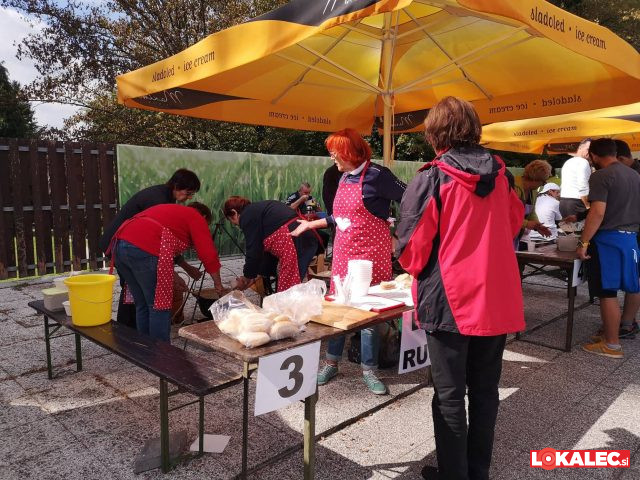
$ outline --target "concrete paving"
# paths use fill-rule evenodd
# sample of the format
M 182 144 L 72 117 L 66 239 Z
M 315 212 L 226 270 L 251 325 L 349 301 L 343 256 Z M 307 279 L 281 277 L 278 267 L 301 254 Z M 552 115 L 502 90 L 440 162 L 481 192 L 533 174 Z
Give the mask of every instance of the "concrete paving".
M 158 469 L 137 475 L 133 473 L 134 460 L 148 439 L 159 436 L 158 382 L 154 376 L 83 340 L 83 372 L 75 372 L 73 336 L 53 340 L 53 356 L 57 378 L 47 380 L 42 320 L 25 304 L 41 297 L 40 290 L 51 286 L 52 276 L 26 282 L 0 283 L 0 479 L 225 479 L 235 477 L 241 469 L 241 386 L 206 397 L 206 432 L 232 436 L 223 454 L 206 454 L 181 465 L 164 476 Z M 502 480 L 567 478 L 640 479 L 637 458 L 640 448 L 640 339 L 623 341 L 625 359 L 617 360 L 585 354 L 579 347 L 599 326 L 599 307 L 588 304 L 576 313 L 573 352 L 565 353 L 510 338 L 505 352 L 500 392 L 501 402 L 490 478 Z M 426 380 L 426 370 L 399 376 L 392 369 L 379 372 L 391 390 L 389 396 L 379 397 L 369 394 L 361 379 L 360 367 L 343 361 L 338 378 L 320 389 L 317 413 L 318 434 L 357 417 L 363 417 L 333 433 L 323 435 L 316 448 L 316 479 L 419 479 L 423 464 L 436 464 L 431 410 L 432 388 L 426 387 L 405 395 Z M 302 452 L 303 406 L 300 402 L 276 412 L 250 418 L 249 466 L 258 467 L 249 478 L 282 480 L 302 478 Z M 548 447 L 559 449 L 622 449 L 631 450 L 631 469 L 561 469 L 546 471 L 529 467 L 530 450 Z M 524 284 L 526 319 L 529 328 L 566 310 L 566 291 L 558 280 L 541 275 Z M 186 430 L 191 440 L 197 436 L 197 405 L 171 413 L 171 430 Z M 535 331 L 526 338 L 563 346 L 565 323 L 561 320 Z M 242 259 L 234 258 L 224 260 L 227 282 L 241 271 Z M 577 306 L 588 301 L 586 286 L 579 287 Z M 189 350 L 208 357 L 213 355 L 190 345 Z M 291 453 L 273 462 L 274 457 L 288 448 Z M 188 319 L 195 303 L 190 298 L 186 310 Z M 172 397 L 171 405 L 187 397 Z M 253 398 L 255 382 L 250 383 Z M 218 355 L 219 361 L 231 361 Z

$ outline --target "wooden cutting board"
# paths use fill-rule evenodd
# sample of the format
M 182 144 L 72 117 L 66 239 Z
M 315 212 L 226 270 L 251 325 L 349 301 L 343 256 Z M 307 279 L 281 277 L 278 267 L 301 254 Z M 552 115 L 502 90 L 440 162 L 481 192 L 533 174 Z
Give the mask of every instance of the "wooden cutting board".
M 332 302 L 323 301 L 323 312 L 321 316 L 312 317 L 311 321 L 336 328 L 347 330 L 354 328 L 379 314 L 378 313 L 359 309 Z

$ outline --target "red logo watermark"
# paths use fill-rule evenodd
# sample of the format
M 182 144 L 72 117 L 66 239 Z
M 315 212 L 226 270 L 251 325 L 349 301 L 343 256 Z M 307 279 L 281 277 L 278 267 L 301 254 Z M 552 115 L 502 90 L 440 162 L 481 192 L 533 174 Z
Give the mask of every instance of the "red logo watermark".
M 550 448 L 546 448 L 541 450 L 530 450 L 530 466 L 533 468 L 541 468 L 547 470 L 551 470 L 557 468 L 630 468 L 630 450 L 557 450 Z

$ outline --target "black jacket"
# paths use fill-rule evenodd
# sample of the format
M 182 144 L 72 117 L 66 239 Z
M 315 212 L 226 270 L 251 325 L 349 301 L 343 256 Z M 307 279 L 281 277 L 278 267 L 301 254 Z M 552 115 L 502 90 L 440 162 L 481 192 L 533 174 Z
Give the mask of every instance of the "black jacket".
M 127 220 L 146 209 L 159 204 L 175 203 L 172 190 L 167 185 L 157 185 L 143 189 L 132 196 L 122 207 L 110 225 L 106 227 L 99 241 L 99 248 L 105 253 L 113 236 L 120 226 Z

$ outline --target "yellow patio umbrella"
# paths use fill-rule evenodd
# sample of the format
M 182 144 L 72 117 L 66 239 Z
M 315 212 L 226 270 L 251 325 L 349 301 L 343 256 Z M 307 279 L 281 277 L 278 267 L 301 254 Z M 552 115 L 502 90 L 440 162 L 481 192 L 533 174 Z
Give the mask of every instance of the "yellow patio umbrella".
M 525 153 L 547 153 L 552 154 L 574 152 L 578 142 L 584 138 L 609 137 L 622 140 L 628 143 L 633 151 L 640 151 L 640 102 L 635 104 L 561 115 L 497 123 L 483 126 L 482 142 L 487 148 Z
M 552 115 L 640 101 L 640 54 L 610 31 L 540 0 L 295 0 L 270 13 L 209 36 L 180 53 L 117 78 L 119 101 L 128 106 L 202 118 L 305 130 L 335 131 L 349 126 L 367 134 L 375 124 L 383 128 L 385 163 L 390 161 L 392 133 L 419 129 L 428 109 L 448 94 L 472 101 L 484 123 Z

